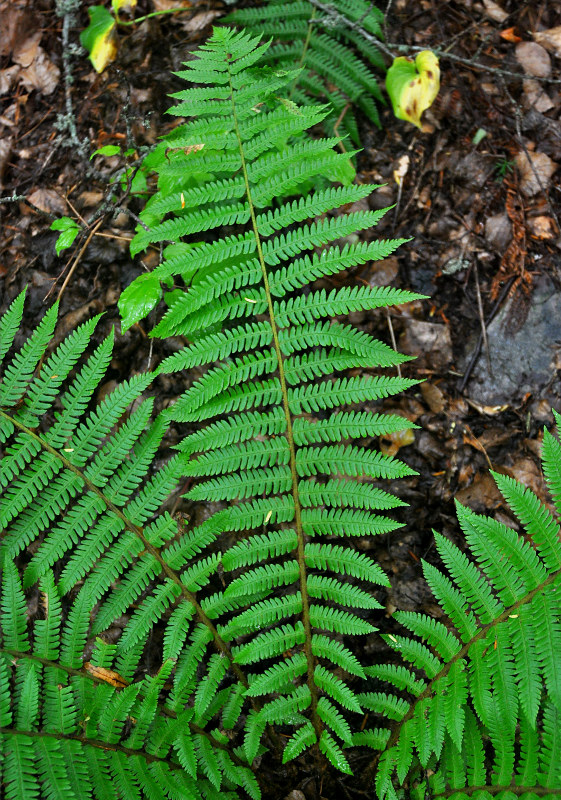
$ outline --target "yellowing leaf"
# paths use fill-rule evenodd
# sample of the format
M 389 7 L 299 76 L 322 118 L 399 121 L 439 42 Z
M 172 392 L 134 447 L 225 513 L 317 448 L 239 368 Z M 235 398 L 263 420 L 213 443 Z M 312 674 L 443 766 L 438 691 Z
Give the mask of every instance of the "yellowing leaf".
M 117 51 L 116 22 L 110 12 L 102 6 L 93 6 L 87 10 L 90 17 L 90 24 L 80 35 L 81 44 L 88 50 L 91 63 L 97 72 L 101 73 L 110 62 L 116 57 Z
M 440 72 L 438 59 L 433 52 L 427 50 L 419 53 L 414 62 L 405 57 L 396 58 L 388 71 L 386 78 L 386 87 L 391 100 L 395 116 L 399 119 L 409 121 L 421 129 L 421 116 L 424 111 L 431 106 L 439 92 L 440 84 Z
M 111 0 L 111 5 L 113 10 L 117 15 L 120 10 L 130 13 L 135 9 L 137 4 L 137 0 Z

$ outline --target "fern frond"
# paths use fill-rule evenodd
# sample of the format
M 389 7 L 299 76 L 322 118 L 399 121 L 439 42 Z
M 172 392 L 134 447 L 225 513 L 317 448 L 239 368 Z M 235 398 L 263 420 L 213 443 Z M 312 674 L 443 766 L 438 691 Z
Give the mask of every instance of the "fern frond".
M 370 68 L 384 70 L 384 62 L 381 55 L 371 43 L 361 51 L 363 59 L 356 55 L 352 50 L 357 35 L 351 26 L 358 21 L 372 36 L 383 38 L 380 24 L 381 14 L 375 6 L 365 3 L 350 3 L 338 0 L 329 6 L 333 16 L 328 16 L 303 0 L 292 0 L 282 4 L 271 2 L 257 8 L 238 9 L 225 19 L 251 32 L 274 38 L 275 42 L 269 53 L 267 64 L 273 62 L 283 69 L 297 66 L 303 69 L 293 90 L 293 97 L 303 104 L 313 104 L 318 96 L 329 99 L 336 109 L 335 118 L 326 121 L 326 127 L 332 128 L 346 103 L 356 103 L 376 126 L 380 125 L 377 107 L 372 97 L 379 103 L 384 102 L 377 82 Z M 347 117 L 353 118 L 352 110 L 338 119 L 342 130 L 351 132 L 358 141 L 355 125 Z M 339 89 L 339 93 L 333 92 L 333 85 Z

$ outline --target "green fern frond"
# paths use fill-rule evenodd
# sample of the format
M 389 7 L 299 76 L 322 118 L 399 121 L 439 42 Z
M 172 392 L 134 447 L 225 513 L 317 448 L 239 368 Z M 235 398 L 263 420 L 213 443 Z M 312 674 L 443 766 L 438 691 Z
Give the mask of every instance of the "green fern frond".
M 561 790 L 560 774 L 549 755 L 551 746 L 557 752 L 558 719 L 561 712 L 561 627 L 557 595 L 561 579 L 556 522 L 534 494 L 508 477 L 495 475 L 498 484 L 536 547 L 502 523 L 458 506 L 458 516 L 470 551 L 463 553 L 448 539 L 435 533 L 436 546 L 449 575 L 428 564 L 422 564 L 428 582 L 449 620 L 449 626 L 413 612 L 398 612 L 396 616 L 421 642 L 392 634 L 384 636 L 386 643 L 425 676 L 419 683 L 416 673 L 400 666 L 382 665 L 366 669 L 369 676 L 388 682 L 398 690 L 417 695 L 412 702 L 400 696 L 371 693 L 357 695 L 362 706 L 390 718 L 394 707 L 398 724 L 389 736 L 388 749 L 377 765 L 377 785 L 381 798 L 394 797 L 393 772 L 400 783 L 431 764 L 431 778 L 420 780 L 419 789 L 438 797 L 452 791 L 474 795 L 487 789 L 495 796 L 508 796 L 514 775 L 517 791 L 532 796 L 546 785 L 556 794 Z M 549 460 L 550 475 L 552 454 L 558 451 L 551 434 L 544 454 Z
M 262 63 L 274 64 L 282 69 L 298 67 L 303 71 L 295 80 L 292 91 L 293 99 L 302 104 L 313 106 L 318 97 L 328 99 L 334 107 L 334 113 L 325 123 L 327 130 L 339 127 L 341 132 L 350 132 L 354 140 L 358 140 L 352 105 L 359 106 L 375 125 L 380 126 L 377 103 L 384 103 L 378 83 L 371 69 L 384 70 L 385 66 L 380 52 L 370 43 L 360 49 L 361 57 L 354 52 L 360 38 L 352 26 L 357 23 L 372 36 L 383 39 L 381 24 L 384 15 L 373 5 L 362 1 L 351 3 L 339 0 L 329 5 L 330 15 L 301 0 L 293 0 L 280 4 L 273 0 L 257 8 L 238 9 L 224 19 L 228 23 L 233 23 L 251 33 L 273 38 L 274 44 L 267 53 L 262 55 Z

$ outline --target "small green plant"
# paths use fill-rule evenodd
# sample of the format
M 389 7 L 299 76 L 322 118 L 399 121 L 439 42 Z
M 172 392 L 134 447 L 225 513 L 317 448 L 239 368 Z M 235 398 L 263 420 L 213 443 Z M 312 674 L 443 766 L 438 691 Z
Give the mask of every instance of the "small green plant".
M 495 167 L 496 177 L 496 181 L 500 183 L 509 175 L 514 171 L 515 166 L 515 162 L 504 157 L 496 161 Z

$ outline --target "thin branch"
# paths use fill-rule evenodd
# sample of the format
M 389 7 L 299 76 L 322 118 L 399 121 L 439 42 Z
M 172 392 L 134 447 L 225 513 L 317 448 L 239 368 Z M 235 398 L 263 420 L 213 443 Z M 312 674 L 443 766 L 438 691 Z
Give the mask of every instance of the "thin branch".
M 310 4 L 324 13 L 337 24 L 339 23 L 361 35 L 366 41 L 372 44 L 392 59 L 398 54 L 405 53 L 416 53 L 426 50 L 426 46 L 416 46 L 390 42 L 385 43 L 367 31 L 359 24 L 354 22 L 338 12 L 334 7 L 319 0 L 309 0 Z M 440 58 L 461 63 L 471 68 L 488 72 L 494 74 L 501 75 L 523 80 L 529 76 L 524 73 L 520 73 L 493 67 L 451 53 L 443 48 L 435 47 L 431 50 Z M 531 77 L 535 79 L 554 84 L 561 84 L 561 79 L 549 78 Z M 321 18 L 314 18 L 314 24 L 321 24 Z
M 85 669 L 78 669 L 29 653 L 7 648 L 0 647 L 0 652 L 8 655 L 16 659 L 21 659 L 25 658 L 41 664 L 41 665 L 66 672 L 68 675 L 76 677 L 84 677 L 96 684 L 103 684 L 107 682 L 102 679 L 97 677 Z M 196 734 L 201 735 L 208 739 L 214 747 L 227 751 L 235 762 L 242 766 L 248 766 L 233 752 L 231 752 L 229 747 L 216 739 L 204 729 L 190 721 L 187 724 L 192 732 Z M 177 713 L 171 709 L 168 709 L 163 703 L 158 703 L 158 709 L 162 715 L 173 719 L 177 719 Z

